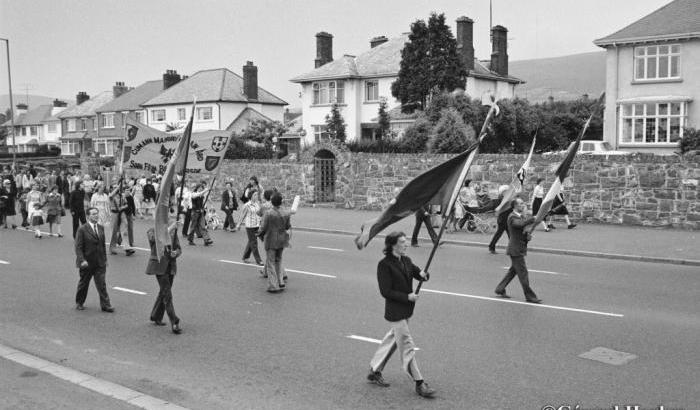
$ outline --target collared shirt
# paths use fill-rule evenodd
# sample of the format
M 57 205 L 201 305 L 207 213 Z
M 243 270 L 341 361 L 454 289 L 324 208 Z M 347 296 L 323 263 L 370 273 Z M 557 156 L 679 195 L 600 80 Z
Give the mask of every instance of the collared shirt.
M 245 209 L 244 216 L 242 223 L 248 228 L 254 228 L 260 226 L 260 217 L 258 213 L 260 207 L 259 204 L 252 202 L 254 201 L 249 201 L 244 205 Z

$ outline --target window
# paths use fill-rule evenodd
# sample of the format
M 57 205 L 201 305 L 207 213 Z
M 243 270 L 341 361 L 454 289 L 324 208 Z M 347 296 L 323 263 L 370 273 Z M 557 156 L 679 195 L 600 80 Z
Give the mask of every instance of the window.
M 114 115 L 113 113 L 109 113 L 107 114 L 103 114 L 102 117 L 102 126 L 105 128 L 114 128 Z
M 30 135 L 33 136 L 37 136 L 38 132 L 37 130 L 37 126 L 30 126 Z
M 126 128 L 126 119 L 128 115 L 128 112 L 122 112 L 121 115 L 121 128 L 124 129 Z
M 314 139 L 315 143 L 320 143 L 323 139 L 327 140 L 329 139 L 329 135 L 326 131 L 326 125 L 313 125 Z
M 51 133 L 56 133 L 57 129 L 57 127 L 56 123 L 49 123 L 48 126 L 48 132 Z
M 73 132 L 76 131 L 76 120 L 74 119 L 69 119 L 67 122 L 67 129 L 69 132 Z
M 177 118 L 179 121 L 183 121 L 186 120 L 186 109 L 184 108 L 178 108 L 177 111 Z
M 81 128 L 79 128 L 83 131 L 86 131 L 87 129 L 87 119 L 81 119 Z
M 635 47 L 634 52 L 634 80 L 641 80 L 680 79 L 680 45 L 676 44 L 674 45 L 659 45 Z
M 197 108 L 197 120 L 200 121 L 211 120 L 212 118 L 212 107 L 199 107 L 201 108 Z
M 344 102 L 344 82 L 340 81 L 329 81 L 327 82 L 317 82 L 312 84 L 313 94 L 313 104 L 316 105 L 337 103 L 342 105 Z
M 98 153 L 102 156 L 114 156 L 115 148 L 115 141 L 111 140 L 101 139 L 97 139 L 93 141 L 93 150 Z
M 135 114 L 135 120 L 138 122 L 143 123 L 143 113 L 141 111 L 137 111 Z
M 27 129 L 26 127 L 22 127 L 21 130 L 21 134 L 22 136 L 26 136 L 27 134 Z
M 61 154 L 64 155 L 73 155 L 77 154 L 81 152 L 80 147 L 80 143 L 76 141 L 63 141 L 65 142 L 61 142 Z
M 377 79 L 372 81 L 366 81 L 365 84 L 365 101 L 377 101 L 379 100 L 378 89 L 378 83 Z
M 154 110 L 150 113 L 152 113 L 152 121 L 155 122 L 161 122 L 165 121 L 166 117 L 165 113 L 165 109 L 160 109 L 158 110 Z
M 686 125 L 686 102 L 666 102 L 660 103 L 645 103 L 623 104 L 620 108 L 620 125 L 619 136 L 621 144 L 645 144 L 668 143 L 677 143 L 683 136 L 683 129 Z

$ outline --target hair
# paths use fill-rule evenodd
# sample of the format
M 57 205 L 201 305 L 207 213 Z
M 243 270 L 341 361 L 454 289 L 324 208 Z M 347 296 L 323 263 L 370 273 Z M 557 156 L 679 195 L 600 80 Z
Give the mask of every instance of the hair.
M 251 180 L 253 180 L 254 181 L 256 185 L 260 185 L 259 184 L 258 180 L 256 176 L 252 176 L 248 179 Z
M 248 200 L 252 199 L 253 195 L 257 192 L 257 189 L 252 188 L 248 190 L 245 195 Z
M 466 179 L 464 183 L 465 188 L 466 187 L 469 187 L 471 182 L 471 179 Z
M 58 190 L 58 186 L 55 185 L 50 188 L 50 192 L 53 192 Z
M 520 196 L 516 196 L 513 200 L 511 200 L 510 204 L 510 208 L 513 209 L 514 209 L 517 204 L 518 200 L 522 201 L 522 198 Z
M 404 232 L 400 231 L 395 231 L 388 234 L 385 238 L 385 246 L 382 252 L 386 255 L 393 253 L 393 246 L 397 244 L 399 238 L 406 236 Z
M 272 204 L 275 207 L 279 207 L 282 203 L 282 199 L 283 201 L 282 195 L 278 192 L 274 192 L 276 193 L 273 193 L 270 200 Z
M 537 178 L 536 183 L 538 186 L 543 180 L 543 178 Z
M 263 192 L 263 196 L 266 201 L 270 201 L 271 198 L 274 192 L 276 192 L 276 191 L 272 189 L 268 189 Z
M 98 211 L 99 214 L 99 210 L 95 207 L 91 207 L 93 206 L 86 208 L 86 215 L 90 215 L 90 213 L 93 209 L 94 210 Z
M 225 186 L 232 186 L 232 183 L 230 181 L 226 181 L 228 182 L 225 182 Z
M 75 184 L 75 188 L 76 190 L 82 187 L 82 181 L 76 181 Z

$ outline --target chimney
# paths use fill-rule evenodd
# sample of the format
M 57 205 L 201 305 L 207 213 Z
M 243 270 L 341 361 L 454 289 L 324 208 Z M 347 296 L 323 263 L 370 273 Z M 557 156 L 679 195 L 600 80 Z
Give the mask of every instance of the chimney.
M 51 111 L 51 115 L 53 116 L 59 113 L 64 110 L 67 106 L 67 103 L 63 101 L 56 99 L 53 102 L 53 106 Z
M 162 77 L 163 79 L 163 90 L 167 89 L 176 84 L 182 79 L 180 75 L 175 71 L 177 70 L 166 70 Z
M 20 103 L 16 105 L 16 109 L 15 114 L 17 115 L 26 114 L 26 113 L 28 110 L 28 105 L 26 104 Z
M 495 72 L 503 76 L 508 76 L 507 35 L 508 30 L 502 26 L 498 25 L 493 27 L 491 31 L 492 37 L 492 49 L 490 70 Z
M 388 41 L 388 38 L 385 36 L 378 36 L 376 37 L 375 37 L 370 40 L 370 44 L 371 48 L 375 48 L 375 47 L 384 43 Z
M 249 101 L 258 101 L 258 72 L 257 66 L 254 65 L 252 61 L 247 61 L 243 68 L 243 83 L 244 93 L 247 97 Z
M 332 40 L 333 36 L 331 34 L 324 32 L 320 32 L 316 34 L 316 42 L 317 56 L 315 60 L 315 69 L 329 62 L 333 61 L 332 52 Z
M 116 82 L 114 86 L 113 87 L 113 94 L 114 98 L 117 98 L 128 91 L 129 91 L 129 88 L 124 85 L 124 82 Z
M 457 50 L 458 54 L 468 73 L 474 69 L 474 57 L 475 59 L 473 43 L 473 20 L 463 15 L 456 20 Z
M 86 101 L 90 99 L 90 97 L 86 92 L 82 91 L 80 91 L 76 96 L 76 105 L 79 105 Z

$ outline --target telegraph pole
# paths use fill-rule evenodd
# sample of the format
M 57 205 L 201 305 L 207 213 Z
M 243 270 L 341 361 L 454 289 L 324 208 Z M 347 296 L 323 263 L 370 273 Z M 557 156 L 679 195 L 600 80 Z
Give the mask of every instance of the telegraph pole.
M 15 143 L 15 137 L 14 114 L 14 108 L 12 90 L 12 86 L 10 64 L 9 39 L 0 38 L 0 39 L 6 43 L 7 66 L 8 76 L 9 96 L 10 104 L 11 126 L 12 137 L 13 153 L 13 170 L 16 170 L 16 153 L 17 147 Z

